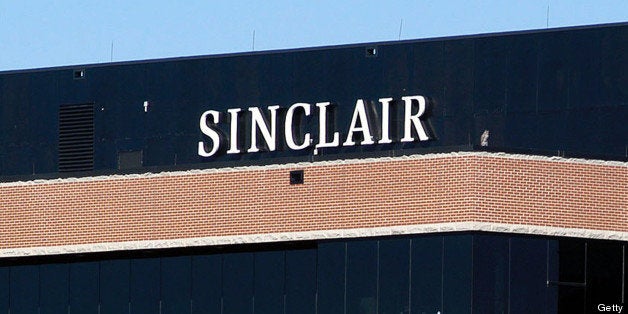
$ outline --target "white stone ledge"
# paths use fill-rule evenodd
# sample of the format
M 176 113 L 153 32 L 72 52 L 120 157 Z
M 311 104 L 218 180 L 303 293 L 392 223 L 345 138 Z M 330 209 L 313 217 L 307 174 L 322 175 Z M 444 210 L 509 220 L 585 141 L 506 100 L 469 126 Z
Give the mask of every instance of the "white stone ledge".
M 569 237 L 623 241 L 628 241 L 628 232 L 564 228 L 541 226 L 475 222 L 459 222 L 455 223 L 444 223 L 386 227 L 350 229 L 296 232 L 212 237 L 165 240 L 140 241 L 59 246 L 0 249 L 0 258 L 39 256 L 70 254 L 78 254 L 135 250 L 177 248 L 247 244 L 253 244 L 296 241 L 361 238 L 385 236 L 461 232 L 489 232 L 547 236 L 552 237 Z
M 138 179 L 207 174 L 249 171 L 256 171 L 301 168 L 340 165 L 361 164 L 383 162 L 389 162 L 430 159 L 466 157 L 472 156 L 483 157 L 490 157 L 525 160 L 570 163 L 603 166 L 624 167 L 628 168 L 628 162 L 581 159 L 575 158 L 551 157 L 546 156 L 487 152 L 453 152 L 449 153 L 417 154 L 412 155 L 393 157 L 384 157 L 353 159 L 345 159 L 325 161 L 306 162 L 252 166 L 228 167 L 219 168 L 197 169 L 181 171 L 167 171 L 156 173 L 150 173 L 119 175 L 112 175 L 72 178 L 42 179 L 26 181 L 0 182 L 0 188 L 5 187 L 25 186 L 47 184 L 54 184 L 113 180 Z

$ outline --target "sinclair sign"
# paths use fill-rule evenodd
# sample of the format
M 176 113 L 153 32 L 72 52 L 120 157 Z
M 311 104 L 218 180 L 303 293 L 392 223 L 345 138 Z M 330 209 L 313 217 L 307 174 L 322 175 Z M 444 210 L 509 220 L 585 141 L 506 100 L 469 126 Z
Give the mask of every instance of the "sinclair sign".
M 208 109 L 200 117 L 200 130 L 205 138 L 198 142 L 198 156 L 209 157 L 225 154 L 256 153 L 262 151 L 275 151 L 279 149 L 297 150 L 327 148 L 345 146 L 389 144 L 395 141 L 403 142 L 426 141 L 433 139 L 425 122 L 426 109 L 429 104 L 424 96 L 416 95 L 401 97 L 400 101 L 392 98 L 381 98 L 377 102 L 368 102 L 362 99 L 356 101 L 348 128 L 342 137 L 334 122 L 336 106 L 329 102 L 320 102 L 313 104 L 301 102 L 295 103 L 284 109 L 278 105 L 270 106 L 264 110 L 257 107 L 227 109 L 226 113 Z M 304 120 L 317 115 L 318 124 L 316 129 L 303 130 Z M 400 122 L 391 118 L 391 106 L 398 106 L 402 113 Z M 395 139 L 391 131 L 398 128 L 401 133 Z

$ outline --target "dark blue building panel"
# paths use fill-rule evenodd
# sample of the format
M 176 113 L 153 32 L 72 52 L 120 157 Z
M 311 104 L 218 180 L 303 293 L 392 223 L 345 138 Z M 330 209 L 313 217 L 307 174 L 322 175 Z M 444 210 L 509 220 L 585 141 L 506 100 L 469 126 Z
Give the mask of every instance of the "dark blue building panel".
M 625 159 L 628 145 L 628 93 L 627 24 L 439 39 L 379 43 L 321 48 L 83 66 L 0 73 L 0 175 L 8 180 L 13 176 L 63 176 L 75 169 L 83 170 L 72 175 L 89 175 L 93 173 L 140 172 L 148 169 L 199 168 L 372 156 L 383 156 L 443 151 L 478 149 L 481 134 L 489 130 L 489 149 L 531 151 L 562 155 Z M 73 151 L 60 136 L 68 127 L 66 120 L 59 119 L 61 107 L 93 103 L 93 151 L 91 168 L 67 168 L 66 160 Z M 426 99 L 425 110 L 414 123 L 410 118 L 421 110 L 416 101 L 407 108 L 403 96 L 422 96 Z M 328 103 L 326 115 L 320 114 L 324 103 Z M 421 128 L 427 137 L 420 140 Z M 213 114 L 201 119 L 210 110 Z

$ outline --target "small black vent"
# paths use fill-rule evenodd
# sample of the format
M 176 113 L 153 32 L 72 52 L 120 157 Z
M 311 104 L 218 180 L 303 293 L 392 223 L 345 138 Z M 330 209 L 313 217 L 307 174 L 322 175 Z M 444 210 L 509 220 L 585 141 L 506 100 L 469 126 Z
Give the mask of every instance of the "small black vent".
M 293 170 L 295 171 L 290 171 L 290 183 L 291 185 L 296 184 L 303 184 L 304 182 L 304 171 L 302 170 Z
M 60 107 L 59 112 L 59 172 L 88 171 L 93 170 L 94 142 L 94 104 L 82 104 L 80 105 L 64 105 Z

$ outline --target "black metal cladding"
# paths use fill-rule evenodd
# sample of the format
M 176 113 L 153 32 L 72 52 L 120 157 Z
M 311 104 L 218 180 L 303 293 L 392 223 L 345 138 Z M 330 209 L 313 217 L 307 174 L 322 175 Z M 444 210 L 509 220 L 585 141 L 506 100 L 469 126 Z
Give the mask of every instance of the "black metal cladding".
M 65 166 L 65 153 L 57 151 L 57 126 L 55 117 L 60 104 L 78 104 L 94 102 L 94 147 L 93 170 L 100 172 L 117 172 L 119 152 L 142 151 L 142 169 L 156 167 L 165 170 L 175 167 L 201 168 L 359 157 L 371 154 L 391 156 L 458 149 L 480 144 L 480 136 L 486 130 L 490 130 L 489 149 L 526 152 L 540 152 L 570 156 L 592 156 L 625 160 L 628 153 L 628 23 L 611 25 L 436 39 L 374 43 L 344 46 L 146 61 L 0 73 L 0 180 L 9 180 L 15 175 L 54 175 Z M 197 153 L 198 142 L 208 140 L 199 129 L 199 118 L 205 110 L 215 110 L 223 113 L 232 108 L 260 107 L 264 112 L 268 106 L 277 105 L 286 108 L 297 102 L 314 103 L 328 101 L 336 105 L 336 128 L 344 141 L 357 98 L 377 104 L 379 98 L 392 97 L 397 100 L 406 95 L 422 95 L 430 99 L 428 121 L 436 139 L 425 142 L 346 146 L 320 149 L 316 156 L 311 149 L 232 154 L 202 158 Z M 316 112 L 303 121 L 299 141 L 306 131 L 316 136 L 317 122 Z M 399 123 L 399 111 L 391 109 L 390 121 Z M 84 70 L 82 79 L 75 79 L 75 69 Z M 226 117 L 219 128 L 229 133 Z M 376 48 L 376 58 L 368 55 L 369 48 Z M 240 130 L 240 136 L 251 132 L 249 127 Z M 284 132 L 279 120 L 278 133 Z
M 88 171 L 93 170 L 94 166 L 94 104 L 81 104 L 79 105 L 64 105 L 59 107 L 59 172 L 65 172 Z

